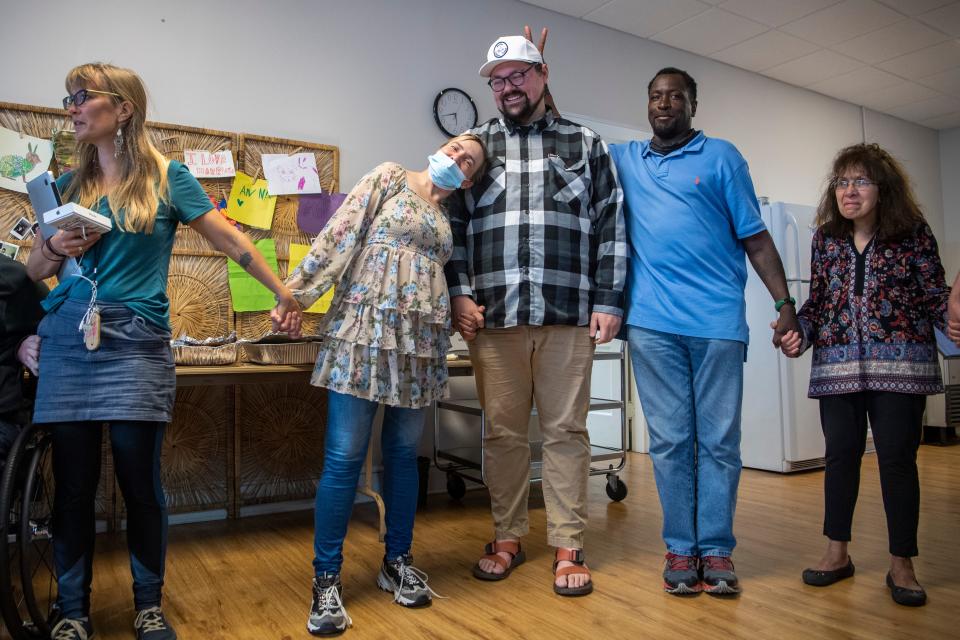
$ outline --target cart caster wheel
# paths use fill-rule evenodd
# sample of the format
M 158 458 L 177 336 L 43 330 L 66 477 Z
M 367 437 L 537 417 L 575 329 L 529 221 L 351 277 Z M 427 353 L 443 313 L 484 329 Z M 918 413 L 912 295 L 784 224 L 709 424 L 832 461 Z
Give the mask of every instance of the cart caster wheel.
M 449 496 L 455 500 L 459 500 L 463 498 L 466 492 L 466 488 L 464 480 L 460 476 L 453 473 L 447 473 L 447 491 Z
M 617 476 L 613 475 L 608 477 L 608 481 L 606 487 L 606 493 L 611 500 L 615 502 L 620 502 L 627 496 L 628 490 L 626 484 Z

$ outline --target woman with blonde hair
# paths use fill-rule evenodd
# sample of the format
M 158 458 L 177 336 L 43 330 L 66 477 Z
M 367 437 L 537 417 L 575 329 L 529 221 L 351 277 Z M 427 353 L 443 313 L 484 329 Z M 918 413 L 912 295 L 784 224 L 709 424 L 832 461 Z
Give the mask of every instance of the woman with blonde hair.
M 53 437 L 53 469 L 55 480 L 53 543 L 60 618 L 50 634 L 54 640 L 86 640 L 94 634 L 89 616 L 95 531 L 94 504 L 100 473 L 102 423 L 108 423 L 116 473 L 127 511 L 127 529 L 136 613 L 134 624 L 138 640 L 170 640 L 177 637 L 160 608 L 165 563 L 167 516 L 159 469 L 164 426 L 171 420 L 175 396 L 175 368 L 170 347 L 169 302 L 166 293 L 168 266 L 178 224 L 188 224 L 275 293 L 280 301 L 272 316 L 278 329 L 298 331 L 300 308 L 249 240 L 214 211 L 203 189 L 182 163 L 167 160 L 151 143 L 145 130 L 147 98 L 143 82 L 133 71 L 101 63 L 79 65 L 67 74 L 64 105 L 76 131 L 78 168 L 56 180 L 65 198 L 112 219 L 112 229 L 105 234 L 60 230 L 46 237 L 37 235 L 27 264 L 34 281 L 55 275 L 66 257 L 77 258 L 81 273 L 62 280 L 43 303 L 48 313 L 38 329 L 41 340 L 39 383 L 33 422 L 48 425 Z
M 802 578 L 807 585 L 825 587 L 854 575 L 854 564 L 848 552 L 868 423 L 875 443 L 887 526 L 890 568 L 885 581 L 896 604 L 921 607 L 927 596 L 917 580 L 911 558 L 918 555 L 917 536 L 920 490 L 916 459 L 927 395 L 943 392 L 933 328 L 944 329 L 949 293 L 935 238 L 916 201 L 907 176 L 899 162 L 877 144 L 859 144 L 842 149 L 834 159 L 831 178 L 821 197 L 812 246 L 810 295 L 798 313 L 802 333 L 787 332 L 780 347 L 787 356 L 794 357 L 813 346 L 809 396 L 818 399 L 826 447 L 824 535 L 828 538 L 827 550 L 816 565 L 803 571 Z
M 362 178 L 314 241 L 311 250 L 286 281 L 298 303 L 307 308 L 336 283 L 336 292 L 321 328 L 324 340 L 310 384 L 328 389 L 328 409 L 323 470 L 316 493 L 313 598 L 306 628 L 313 635 L 333 635 L 343 632 L 351 622 L 343 606 L 340 575 L 343 543 L 375 416 L 380 405 L 385 405 L 381 441 L 384 472 L 383 495 L 386 508 L 385 554 L 376 580 L 379 587 L 394 594 L 394 601 L 409 608 L 430 605 L 433 592 L 427 584 L 427 575 L 414 566 L 411 549 L 418 484 L 416 454 L 428 405 L 446 394 L 450 320 L 450 305 L 443 269 L 453 250 L 452 232 L 441 202 L 458 189 L 472 186 L 472 177 L 484 174 L 485 148 L 477 136 L 468 133 L 452 139 L 428 158 L 429 169 L 409 172 L 397 163 L 383 163 Z

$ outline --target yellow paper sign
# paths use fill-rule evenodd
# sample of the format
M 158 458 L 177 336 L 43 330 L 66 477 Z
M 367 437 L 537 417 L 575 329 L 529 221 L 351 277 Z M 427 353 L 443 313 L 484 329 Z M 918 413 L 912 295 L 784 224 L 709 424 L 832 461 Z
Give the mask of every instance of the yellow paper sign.
M 290 257 L 289 262 L 288 273 L 292 272 L 309 252 L 310 246 L 296 243 L 289 244 L 289 251 Z M 307 313 L 325 313 L 329 310 L 336 286 L 330 288 L 327 292 L 305 311 Z
M 237 171 L 231 190 L 226 213 L 228 217 L 241 223 L 253 227 L 263 229 L 270 229 L 276 206 L 276 197 L 268 195 L 268 182 L 262 179 L 253 181 L 251 177 L 242 172 Z

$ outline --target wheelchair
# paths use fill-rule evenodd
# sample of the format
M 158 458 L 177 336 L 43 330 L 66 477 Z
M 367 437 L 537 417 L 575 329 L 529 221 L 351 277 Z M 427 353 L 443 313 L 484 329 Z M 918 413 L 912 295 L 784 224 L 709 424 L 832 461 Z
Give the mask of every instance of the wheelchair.
M 54 493 L 52 466 L 52 436 L 43 426 L 28 424 L 22 430 L 11 447 L 0 484 L 0 530 L 6 534 L 6 551 L 0 554 L 0 608 L 7 632 L 15 640 L 33 640 L 47 638 L 58 617 L 56 605 L 57 585 L 54 565 L 52 520 Z

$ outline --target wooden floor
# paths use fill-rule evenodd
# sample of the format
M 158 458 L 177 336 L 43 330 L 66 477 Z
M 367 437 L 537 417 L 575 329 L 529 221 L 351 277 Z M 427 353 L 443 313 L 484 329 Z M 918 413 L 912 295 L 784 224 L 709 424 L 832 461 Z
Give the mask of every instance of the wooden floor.
M 418 515 L 414 548 L 417 566 L 430 573 L 430 583 L 444 598 L 425 610 L 404 610 L 374 584 L 383 548 L 377 543 L 372 505 L 357 507 L 346 544 L 344 573 L 345 603 L 355 625 L 345 636 L 356 640 L 378 638 L 530 638 L 611 640 L 622 638 L 960 638 L 960 551 L 960 448 L 921 447 L 922 501 L 918 574 L 929 593 L 929 606 L 915 610 L 894 605 L 883 582 L 888 563 L 887 544 L 875 457 L 866 455 L 851 552 L 858 570 L 855 578 L 826 589 L 807 588 L 800 580 L 801 569 L 818 559 L 825 541 L 821 536 L 822 472 L 786 476 L 746 470 L 741 483 L 736 529 L 739 543 L 734 557 L 745 591 L 736 599 L 718 599 L 705 595 L 679 599 L 661 590 L 660 511 L 648 456 L 632 453 L 623 476 L 630 493 L 622 503 L 608 502 L 601 477 L 591 480 L 590 526 L 586 548 L 597 586 L 594 595 L 578 599 L 564 599 L 551 593 L 551 553 L 545 542 L 544 510 L 538 488 L 531 496 L 532 533 L 525 541 L 529 561 L 503 583 L 484 583 L 471 578 L 470 569 L 491 532 L 486 491 L 472 491 L 461 504 L 434 494 L 427 509 Z M 164 609 L 183 640 L 307 638 L 305 622 L 310 600 L 312 514 L 299 513 L 171 528 Z M 99 537 L 92 617 L 100 640 L 131 639 L 132 610 L 128 559 L 120 536 Z

